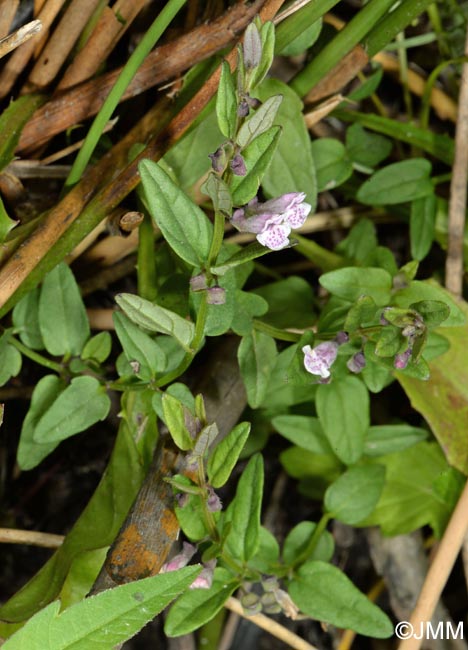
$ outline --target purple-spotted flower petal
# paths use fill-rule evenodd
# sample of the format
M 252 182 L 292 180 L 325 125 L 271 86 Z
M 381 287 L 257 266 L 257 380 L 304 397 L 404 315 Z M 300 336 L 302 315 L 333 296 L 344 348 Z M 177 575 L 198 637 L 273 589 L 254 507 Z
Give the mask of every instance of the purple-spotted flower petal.
M 303 347 L 302 350 L 304 354 L 304 365 L 306 370 L 312 374 L 317 375 L 325 379 L 330 378 L 330 368 L 336 359 L 338 351 L 338 344 L 334 341 L 327 341 L 319 344 L 313 348 L 309 345 Z
M 246 206 L 235 211 L 231 220 L 233 225 L 241 232 L 249 232 L 257 235 L 257 240 L 263 245 L 273 250 L 281 250 L 290 244 L 289 236 L 292 229 L 301 227 L 311 210 L 311 206 L 304 201 L 305 193 L 286 193 L 279 197 L 260 203 L 257 198 L 252 199 Z
M 289 245 L 289 236 L 291 229 L 289 225 L 269 225 L 262 233 L 257 235 L 257 240 L 264 246 L 272 250 L 280 250 Z

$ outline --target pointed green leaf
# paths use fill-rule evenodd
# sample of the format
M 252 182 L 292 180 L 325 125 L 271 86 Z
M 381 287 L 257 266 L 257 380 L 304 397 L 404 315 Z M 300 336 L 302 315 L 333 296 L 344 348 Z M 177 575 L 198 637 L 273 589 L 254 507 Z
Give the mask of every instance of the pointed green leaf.
M 184 260 L 189 264 L 196 267 L 202 266 L 207 260 L 211 243 L 213 228 L 211 223 L 203 212 L 174 182 L 158 164 L 148 160 L 144 160 L 138 165 L 147 202 L 152 218 L 160 229 L 171 248 Z
M 57 398 L 46 412 L 41 417 L 34 431 L 33 440 L 38 443 L 54 443 L 65 439 L 88 428 L 100 420 L 104 420 L 110 410 L 110 400 L 97 379 L 89 376 L 84 376 L 73 379 L 70 384 Z
M 164 352 L 160 347 L 149 335 L 144 332 L 126 316 L 120 313 L 114 313 L 113 317 L 116 333 L 122 346 L 127 361 L 132 364 L 135 364 L 134 373 L 144 381 L 149 381 L 165 369 L 167 362 L 166 356 Z
M 248 145 L 243 152 L 244 161 L 247 169 L 247 173 L 244 177 L 234 176 L 231 182 L 232 195 L 234 205 L 244 205 L 255 196 L 261 183 L 263 176 L 271 162 L 280 138 L 281 132 L 280 127 L 271 127 L 270 129 L 259 136 Z
M 175 443 L 179 449 L 185 450 L 189 450 L 193 448 L 194 442 L 185 424 L 185 420 L 184 407 L 179 400 L 167 393 L 163 395 L 162 402 L 164 421 Z
M 5 208 L 3 201 L 0 196 L 0 243 L 4 242 L 8 234 L 8 233 L 20 222 L 10 218 Z
M 359 189 L 356 196 L 361 203 L 372 205 L 392 205 L 406 202 L 421 198 L 433 193 L 433 187 L 430 177 L 432 167 L 428 160 L 420 158 L 413 158 L 388 165 L 374 173 Z
M 248 403 L 253 408 L 257 408 L 265 398 L 272 371 L 275 365 L 277 354 L 276 345 L 273 338 L 261 332 L 254 330 L 251 334 L 242 338 L 238 351 L 238 358 L 242 377 L 246 388 Z
M 424 197 L 414 200 L 411 205 L 410 224 L 410 232 L 411 254 L 414 259 L 420 261 L 424 259 L 428 253 L 432 245 L 435 234 L 435 225 L 437 210 L 437 202 L 435 194 L 433 193 Z
M 136 295 L 123 293 L 116 296 L 116 302 L 131 320 L 138 325 L 150 331 L 170 335 L 176 340 L 186 349 L 188 349 L 195 333 L 195 328 L 193 324 L 175 313 L 150 302 Z
M 289 532 L 284 541 L 282 557 L 284 561 L 287 565 L 293 565 L 297 563 L 297 559 L 305 552 L 312 536 L 316 528 L 317 524 L 309 521 L 303 521 L 298 524 Z M 333 537 L 328 531 L 324 531 L 320 537 L 311 555 L 306 560 L 321 560 L 328 563 L 332 558 L 334 550 L 334 541 Z
M 273 427 L 282 435 L 294 444 L 314 453 L 321 454 L 331 454 L 332 450 L 318 418 L 298 415 L 281 415 L 273 418 L 272 423 Z
M 24 470 L 29 470 L 35 467 L 57 447 L 58 442 L 40 443 L 36 442 L 33 438 L 36 427 L 41 418 L 49 409 L 65 387 L 64 381 L 55 375 L 47 375 L 40 380 L 34 390 L 32 395 L 30 408 L 23 423 L 17 454 L 17 460 L 20 467 Z
M 4 385 L 13 377 L 19 374 L 22 364 L 22 357 L 20 352 L 8 342 L 11 334 L 11 330 L 4 333 L 0 338 L 0 386 Z
M 189 633 L 197 629 L 212 619 L 220 610 L 226 601 L 239 585 L 230 572 L 218 566 L 214 571 L 213 583 L 210 589 L 197 589 L 191 590 L 182 595 L 171 608 L 167 616 L 164 629 L 167 636 L 174 637 Z
M 392 282 L 392 277 L 386 270 L 376 268 L 347 267 L 323 274 L 319 280 L 320 284 L 331 293 L 340 298 L 353 302 L 357 301 L 362 295 L 370 296 L 378 305 L 383 306 L 388 304 L 391 296 Z
M 354 586 L 347 576 L 336 567 L 330 564 L 319 561 L 312 561 L 307 563 L 300 568 L 296 577 L 291 582 L 288 589 L 290 595 L 298 607 L 308 616 L 340 628 L 351 629 L 361 634 L 375 638 L 386 638 L 391 636 L 394 630 L 391 622 L 385 614 Z
M 92 337 L 86 344 L 83 349 L 81 357 L 84 360 L 92 359 L 102 364 L 107 359 L 111 352 L 112 344 L 112 338 L 109 332 L 103 331 Z
M 38 95 L 29 94 L 23 96 L 9 104 L 0 117 L 0 172 L 10 163 L 14 156 L 14 152 L 18 144 L 23 128 L 32 115 L 45 101 L 47 97 Z
M 364 465 L 350 468 L 345 472 L 332 484 L 326 490 L 324 502 L 325 509 L 335 518 L 349 525 L 355 525 L 371 514 L 378 502 L 385 482 L 385 468 L 381 465 Z
M 264 478 L 263 461 L 261 454 L 255 454 L 249 461 L 239 480 L 235 496 L 229 507 L 229 514 L 232 527 L 226 539 L 226 547 L 235 558 L 242 561 L 247 561 L 256 554 L 259 542 L 260 520 Z
M 346 377 L 334 380 L 329 384 L 322 384 L 317 388 L 316 403 L 317 413 L 329 442 L 335 454 L 346 464 L 352 464 L 358 461 L 363 452 L 365 435 L 369 427 L 369 394 L 363 383 L 356 377 L 346 376 Z
M 200 566 L 190 566 L 173 572 L 155 576 L 116 587 L 87 598 L 60 613 L 60 603 L 55 602 L 42 610 L 4 644 L 5 650 L 45 650 L 88 650 L 92 647 L 104 650 L 110 650 L 133 636 L 191 584 L 200 570 Z
M 46 350 L 51 354 L 56 356 L 67 355 L 79 355 L 90 334 L 90 330 L 86 312 L 78 286 L 72 272 L 65 263 L 61 263 L 52 270 L 46 277 L 43 283 L 40 296 L 38 316 L 40 329 Z
M 216 111 L 219 127 L 224 136 L 231 139 L 235 136 L 237 121 L 237 100 L 233 76 L 231 72 L 229 64 L 223 60 L 221 74 L 216 101 Z
M 211 198 L 215 211 L 223 214 L 229 218 L 232 214 L 232 197 L 228 186 L 219 176 L 212 172 L 211 171 L 206 181 L 201 187 L 201 191 Z
M 17 304 L 13 310 L 13 322 L 15 330 L 19 330 L 18 334 L 20 339 L 24 344 L 33 349 L 38 350 L 44 349 L 44 344 L 40 330 L 39 321 L 39 304 L 40 288 L 35 288 L 24 296 Z
M 214 488 L 218 488 L 225 484 L 236 464 L 250 432 L 251 424 L 247 422 L 242 422 L 235 426 L 231 431 L 215 448 L 208 458 L 207 471 L 209 481 Z
M 428 436 L 428 432 L 424 429 L 404 424 L 390 425 L 371 426 L 366 436 L 364 452 L 366 456 L 375 457 L 404 450 L 421 441 L 425 440 Z
M 276 95 L 268 98 L 242 126 L 239 131 L 237 138 L 237 144 L 243 149 L 253 142 L 253 140 L 270 129 L 273 125 L 280 105 L 283 99 L 282 95 Z

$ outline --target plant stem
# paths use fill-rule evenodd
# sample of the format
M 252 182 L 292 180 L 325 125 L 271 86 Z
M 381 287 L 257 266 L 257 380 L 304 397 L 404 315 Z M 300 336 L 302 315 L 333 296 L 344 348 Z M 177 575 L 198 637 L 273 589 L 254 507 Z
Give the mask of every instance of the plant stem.
M 446 66 L 465 63 L 467 61 L 467 57 L 459 57 L 451 59 L 442 62 L 432 70 L 426 82 L 421 100 L 420 120 L 419 120 L 421 128 L 428 129 L 428 125 L 429 119 L 431 94 L 435 83 L 439 75 Z
M 215 211 L 213 236 L 207 262 L 207 275 L 209 280 L 211 277 L 210 268 L 215 265 L 218 256 L 222 245 L 224 234 L 224 227 L 225 219 L 222 213 L 218 211 Z
M 194 337 L 190 345 L 191 351 L 186 353 L 178 367 L 162 376 L 156 383 L 156 387 L 162 387 L 176 380 L 189 366 L 200 346 L 203 339 L 207 313 L 206 292 L 203 292 L 201 301 L 198 312 Z
M 138 288 L 138 294 L 147 300 L 154 301 L 157 296 L 155 255 L 154 252 L 154 232 L 151 219 L 149 215 L 145 213 L 143 222 L 139 225 L 138 256 L 137 266 Z
M 90 159 L 107 123 L 111 117 L 123 94 L 142 63 L 180 9 L 185 4 L 186 0 L 169 0 L 166 5 L 154 21 L 134 51 L 126 64 L 96 117 L 74 162 L 69 175 L 65 183 L 65 187 L 70 187 L 77 183 L 80 179 Z
M 10 337 L 8 342 L 16 348 L 20 352 L 25 356 L 37 363 L 59 374 L 63 374 L 64 367 L 60 364 L 55 362 L 32 350 L 13 337 Z
M 330 513 L 324 513 L 316 526 L 308 543 L 306 547 L 302 553 L 300 553 L 293 565 L 295 567 L 299 565 L 305 561 L 313 554 L 321 536 L 325 530 L 328 523 L 332 516 Z
M 404 0 L 399 7 L 384 17 L 386 18 L 374 24 L 372 28 L 368 33 L 362 43 L 368 54 L 369 59 L 382 50 L 402 31 L 418 16 L 426 10 L 433 0 Z
M 290 332 L 273 326 L 258 320 L 254 318 L 253 323 L 254 329 L 265 333 L 278 340 L 297 342 L 301 339 L 301 333 Z

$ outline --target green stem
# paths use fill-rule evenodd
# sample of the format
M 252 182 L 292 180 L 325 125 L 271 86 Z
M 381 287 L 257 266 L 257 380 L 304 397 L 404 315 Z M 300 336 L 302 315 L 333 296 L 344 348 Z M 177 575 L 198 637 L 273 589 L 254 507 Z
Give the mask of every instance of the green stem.
M 254 318 L 253 325 L 255 330 L 263 332 L 276 339 L 285 341 L 298 342 L 302 335 L 299 333 L 290 332 L 273 326 L 258 320 Z
M 398 45 L 401 45 L 398 49 L 398 55 L 400 71 L 400 78 L 403 88 L 404 101 L 406 106 L 408 121 L 412 121 L 412 101 L 408 83 L 408 61 L 406 48 L 402 44 L 404 40 L 404 32 L 399 32 L 396 37 Z
M 302 97 L 333 69 L 369 32 L 380 19 L 387 14 L 390 7 L 394 4 L 394 0 L 371 0 L 359 12 L 318 54 L 291 82 L 291 87 Z
M 144 60 L 180 9 L 185 4 L 186 0 L 169 0 L 166 5 L 151 25 L 125 65 L 116 82 L 95 119 L 75 160 L 69 175 L 65 183 L 65 187 L 71 187 L 79 181 L 107 124 L 126 89 Z
M 422 128 L 427 129 L 429 121 L 430 105 L 431 94 L 435 83 L 442 70 L 449 65 L 460 64 L 464 63 L 468 61 L 468 57 L 464 56 L 451 59 L 442 62 L 432 70 L 426 82 L 421 100 L 420 125 Z
M 325 530 L 328 523 L 332 516 L 330 513 L 324 513 L 321 518 L 316 527 L 306 547 L 303 552 L 299 554 L 294 563 L 293 566 L 294 567 L 298 566 L 308 559 L 312 555 L 315 550 L 320 538 Z
M 202 297 L 197 316 L 194 336 L 190 346 L 192 351 L 186 353 L 178 367 L 162 376 L 156 383 L 156 387 L 162 387 L 176 380 L 188 368 L 199 348 L 203 339 L 207 315 L 207 311 L 206 292 L 202 292 Z
M 369 32 L 362 43 L 368 54 L 369 59 L 382 50 L 419 15 L 424 12 L 434 0 L 404 0 L 399 7 L 385 16 L 385 18 L 374 24 L 373 28 Z
M 275 54 L 279 54 L 294 40 L 298 37 L 309 27 L 334 7 L 340 0 L 317 0 L 307 4 L 299 10 L 295 12 L 287 18 L 280 22 L 275 31 Z
M 295 249 L 306 258 L 312 262 L 316 266 L 320 268 L 325 272 L 334 270 L 346 266 L 346 261 L 344 257 L 330 251 L 313 241 L 296 234 L 294 236 L 299 242 Z
M 7 341 L 26 357 L 39 364 L 59 374 L 63 374 L 64 368 L 61 364 L 54 362 L 40 354 L 32 350 L 13 337 L 10 337 Z
M 210 270 L 213 265 L 214 267 L 222 245 L 224 234 L 225 219 L 222 213 L 215 210 L 213 236 L 208 257 L 207 268 L 208 281 L 211 279 L 211 274 Z
M 145 213 L 143 222 L 139 225 L 138 255 L 137 262 L 138 294 L 145 299 L 152 301 L 156 300 L 157 295 L 155 254 L 154 247 L 155 237 L 152 222 L 150 216 Z

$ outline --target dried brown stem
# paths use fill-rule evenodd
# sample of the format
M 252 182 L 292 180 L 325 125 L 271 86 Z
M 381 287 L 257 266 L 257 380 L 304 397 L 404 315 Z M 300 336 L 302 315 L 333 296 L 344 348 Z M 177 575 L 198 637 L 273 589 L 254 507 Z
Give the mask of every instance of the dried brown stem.
M 87 22 L 98 5 L 100 0 L 73 0 L 66 10 L 30 74 L 23 92 L 33 92 L 42 90 L 53 81 L 72 49 Z
M 39 20 L 34 20 L 21 27 L 10 35 L 5 37 L 0 40 L 0 58 L 22 45 L 35 35 L 41 31 L 42 25 Z
M 251 8 L 242 4 L 236 5 L 222 16 L 211 23 L 201 25 L 170 43 L 157 48 L 151 52 L 136 74 L 123 96 L 122 100 L 138 95 L 148 89 L 175 77 L 196 63 L 206 59 L 230 44 L 237 38 L 254 15 Z M 23 131 L 17 150 L 22 151 L 39 146 L 47 141 L 54 135 L 94 115 L 98 112 L 120 73 L 122 67 L 59 94 L 36 112 Z M 259 7 L 257 2 L 253 7 Z
M 0 0 L 0 38 L 2 38 L 8 34 L 10 30 L 12 23 L 19 5 L 19 0 Z
M 28 42 L 14 52 L 3 68 L 0 74 L 0 98 L 7 96 L 19 75 L 23 72 L 34 52 L 38 42 L 38 38 L 31 38 Z M 43 33 L 48 29 L 64 4 L 65 0 L 47 0 L 43 7 L 36 18 L 42 23 L 43 29 Z
M 35 531 L 31 531 L 5 528 L 0 528 L 0 543 L 32 545 L 48 548 L 56 548 L 60 547 L 64 540 L 64 536 L 54 534 Z
M 446 265 L 446 287 L 457 296 L 462 295 L 463 281 L 463 245 L 467 196 L 468 160 L 468 63 L 463 63 L 458 106 L 458 114 L 455 139 L 455 153 L 450 190 L 448 232 L 448 241 Z M 467 29 L 465 45 L 465 56 L 468 56 L 468 31 Z
M 66 89 L 86 80 L 93 76 L 101 64 L 108 56 L 145 4 L 145 0 L 118 0 L 112 8 L 106 7 L 100 17 L 96 26 L 83 49 L 78 54 L 68 68 L 59 84 L 58 89 Z

